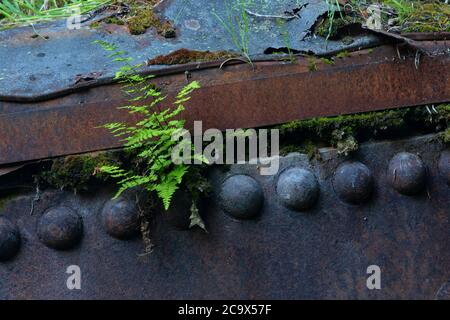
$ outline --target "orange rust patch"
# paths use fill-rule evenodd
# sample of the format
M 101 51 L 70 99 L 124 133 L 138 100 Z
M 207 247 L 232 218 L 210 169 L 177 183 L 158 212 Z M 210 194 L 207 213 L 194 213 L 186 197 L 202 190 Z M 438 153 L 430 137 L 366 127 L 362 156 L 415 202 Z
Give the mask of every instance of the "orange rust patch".
M 219 51 L 215 52 L 205 51 L 193 51 L 186 49 L 180 49 L 167 55 L 160 55 L 153 59 L 147 61 L 147 65 L 168 65 L 185 64 L 191 62 L 200 62 L 221 60 L 240 56 L 236 53 L 225 51 Z

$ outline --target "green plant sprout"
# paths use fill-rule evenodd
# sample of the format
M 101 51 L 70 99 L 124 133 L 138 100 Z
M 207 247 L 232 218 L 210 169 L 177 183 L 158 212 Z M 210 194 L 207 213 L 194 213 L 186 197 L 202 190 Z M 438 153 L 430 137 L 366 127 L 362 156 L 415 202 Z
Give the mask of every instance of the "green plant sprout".
M 342 19 L 343 18 L 343 14 L 341 10 L 339 1 L 337 0 L 326 0 L 327 8 L 328 6 L 327 15 L 330 22 L 328 33 L 326 39 L 327 40 L 328 40 L 332 33 L 333 27 L 333 20 L 334 22 L 336 12 L 340 12 L 339 13 Z
M 160 104 L 168 98 L 150 82 L 152 75 L 142 75 L 137 72 L 144 64 L 131 65 L 132 58 L 126 56 L 126 52 L 117 50 L 116 46 L 103 41 L 96 41 L 107 51 L 111 52 L 110 57 L 116 61 L 124 64 L 115 75 L 115 79 L 123 85 L 123 91 L 129 98 L 131 105 L 119 107 L 131 113 L 140 115 L 141 119 L 133 125 L 119 122 L 102 125 L 117 137 L 122 137 L 124 150 L 131 153 L 136 160 L 136 165 L 129 169 L 113 165 L 102 166 L 100 170 L 118 180 L 119 189 L 116 194 L 115 199 L 125 191 L 140 186 L 150 192 L 154 192 L 162 202 L 165 210 L 169 209 L 174 194 L 180 187 L 185 176 L 191 167 L 185 164 L 174 164 L 172 160 L 172 153 L 179 141 L 172 138 L 184 129 L 185 121 L 178 117 L 185 109 L 185 103 L 190 100 L 190 96 L 193 91 L 200 88 L 200 84 L 196 81 L 191 82 L 179 91 L 171 107 L 162 108 Z M 207 161 L 202 157 L 201 158 L 202 163 Z M 192 155 L 193 159 L 198 157 Z M 191 212 L 195 213 L 196 208 Z
M 36 23 L 68 18 L 72 15 L 75 10 L 81 14 L 86 14 L 106 5 L 110 4 L 113 0 L 64 0 L 60 1 L 52 0 L 17 0 L 19 1 L 2 0 L 0 3 L 0 27 L 6 28 L 21 25 L 31 25 Z
M 226 16 L 227 17 L 223 18 L 213 11 L 213 15 L 215 16 L 226 31 L 230 36 L 233 43 L 247 61 L 252 65 L 252 61 L 250 57 L 249 46 L 250 38 L 249 40 L 250 30 L 250 22 L 249 17 L 246 10 L 248 4 L 248 0 L 235 0 L 237 4 L 233 5 L 230 0 L 225 0 Z
M 288 52 L 288 59 L 291 63 L 295 63 L 296 61 L 294 54 L 291 48 L 292 48 L 290 40 L 289 33 L 286 27 L 286 23 L 284 20 L 278 19 L 277 19 L 276 23 L 278 24 L 276 25 L 280 28 L 281 36 L 283 37 L 283 41 L 286 48 Z

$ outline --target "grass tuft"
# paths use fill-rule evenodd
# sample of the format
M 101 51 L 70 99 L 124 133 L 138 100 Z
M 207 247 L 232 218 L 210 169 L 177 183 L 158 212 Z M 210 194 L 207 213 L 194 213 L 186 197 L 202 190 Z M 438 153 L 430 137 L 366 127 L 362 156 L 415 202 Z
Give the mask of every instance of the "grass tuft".
M 24 25 L 28 25 L 36 23 L 68 18 L 74 14 L 74 12 L 79 12 L 81 15 L 86 14 L 106 5 L 110 4 L 113 0 L 19 0 L 15 1 L 7 0 L 2 0 L 0 3 L 0 28 L 6 28 Z

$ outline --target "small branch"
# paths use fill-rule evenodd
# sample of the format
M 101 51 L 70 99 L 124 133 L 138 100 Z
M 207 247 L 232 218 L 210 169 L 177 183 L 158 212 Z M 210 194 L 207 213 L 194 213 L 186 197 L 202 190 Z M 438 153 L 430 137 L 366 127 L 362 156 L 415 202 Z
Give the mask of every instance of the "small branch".
M 153 8 L 155 8 L 162 4 L 162 3 L 166 1 L 167 0 L 160 0 L 159 2 L 154 5 L 153 4 Z
M 36 192 L 34 197 L 31 201 L 30 217 L 32 215 L 33 215 L 34 210 L 35 206 L 35 203 L 40 200 L 40 193 L 39 184 L 36 184 Z
M 289 21 L 299 17 L 300 16 L 296 14 L 284 15 L 270 15 L 258 14 L 247 9 L 245 10 L 247 14 L 260 18 L 271 19 L 281 19 Z

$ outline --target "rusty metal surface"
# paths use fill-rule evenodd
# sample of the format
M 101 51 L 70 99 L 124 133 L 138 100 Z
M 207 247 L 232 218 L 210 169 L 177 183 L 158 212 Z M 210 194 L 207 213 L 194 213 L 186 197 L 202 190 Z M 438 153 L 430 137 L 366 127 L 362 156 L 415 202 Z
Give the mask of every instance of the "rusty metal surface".
M 203 50 L 218 51 L 222 50 L 241 51 L 233 43 L 232 38 L 212 12 L 216 12 L 220 17 L 226 17 L 228 12 L 225 6 L 226 2 L 221 0 L 198 0 L 194 1 L 178 0 L 164 1 L 164 6 L 158 6 L 159 15 L 173 22 L 177 30 L 177 37 L 172 39 L 163 38 L 150 29 L 144 35 L 130 35 L 126 26 L 105 25 L 94 29 L 85 24 L 79 30 L 68 30 L 65 21 L 1 31 L 0 32 L 0 99 L 30 99 L 51 94 L 75 86 L 79 76 L 97 72 L 100 80 L 113 76 L 120 66 L 112 61 L 101 47 L 92 41 L 99 40 L 117 44 L 120 50 L 126 50 L 137 64 L 160 55 L 164 55 L 179 49 Z M 325 52 L 370 46 L 378 42 L 376 37 L 366 36 L 355 37 L 350 44 L 339 41 L 327 41 L 323 38 L 310 37 L 304 40 L 306 35 L 320 16 L 327 12 L 327 6 L 324 0 L 299 1 L 295 0 L 255 0 L 251 9 L 258 13 L 282 14 L 286 11 L 291 11 L 307 2 L 307 6 L 300 11 L 301 17 L 287 21 L 281 28 L 275 19 L 265 19 L 249 16 L 249 55 L 261 55 L 269 48 L 284 48 L 288 42 L 292 50 L 320 54 Z M 163 65 L 151 69 L 165 69 Z
M 318 71 L 310 72 L 310 60 L 300 56 L 295 64 L 276 61 L 257 62 L 254 69 L 248 64 L 233 65 L 222 68 L 211 68 L 190 72 L 190 80 L 199 80 L 203 87 L 193 94 L 187 110 L 183 116 L 190 127 L 195 120 L 202 120 L 204 128 L 214 128 L 225 129 L 267 126 L 294 120 L 322 116 L 329 116 L 450 101 L 450 56 L 422 57 L 418 65 L 414 56 L 390 46 L 383 46 L 374 50 L 354 52 L 348 58 L 338 59 L 333 66 L 317 61 Z M 119 142 L 107 131 L 96 127 L 111 122 L 132 120 L 127 112 L 116 108 L 126 104 L 118 85 L 113 84 L 94 88 L 60 98 L 31 104 L 24 103 L 0 102 L 0 164 L 4 164 L 112 148 L 119 146 Z M 185 72 L 158 77 L 155 84 L 172 95 L 187 83 Z M 406 56 L 399 57 L 399 53 Z
M 145 245 L 137 238 L 120 240 L 112 230 L 126 230 L 130 225 L 133 202 L 108 202 L 113 192 L 103 188 L 85 196 L 50 190 L 42 194 L 30 217 L 30 206 L 34 193 L 24 194 L 6 203 L 0 210 L 2 228 L 19 231 L 21 240 L 19 251 L 14 257 L 0 263 L 0 299 L 239 299 L 387 299 L 448 299 L 450 275 L 449 231 L 450 199 L 448 180 L 448 150 L 432 135 L 405 140 L 364 144 L 352 158 L 344 158 L 331 149 L 321 150 L 322 161 L 309 161 L 305 155 L 292 154 L 282 159 L 279 174 L 275 176 L 260 176 L 256 166 L 233 165 L 228 172 L 215 168 L 210 177 L 214 187 L 214 195 L 207 202 L 203 214 L 209 233 L 200 230 L 180 231 L 165 213 L 153 212 L 150 232 L 155 248 L 150 255 L 140 256 Z M 82 217 L 83 237 L 71 243 L 76 247 L 64 251 L 52 249 L 41 242 L 38 235 L 39 225 L 49 223 L 46 216 L 50 212 L 64 214 L 68 209 Z M 406 196 L 397 191 L 392 169 L 406 153 L 420 158 L 420 166 L 414 161 L 401 164 L 400 177 L 426 166 L 426 181 L 412 195 Z M 82 290 L 68 290 L 66 268 L 76 264 L 81 268 Z M 381 290 L 368 290 L 366 270 L 371 264 L 381 267 Z M 302 198 L 289 181 L 306 181 L 301 192 L 313 190 L 314 196 Z M 372 176 L 372 181 L 351 189 L 352 179 L 360 174 Z M 346 194 L 354 192 L 350 200 L 336 188 L 336 183 L 347 185 Z M 189 214 L 186 207 L 180 207 L 177 212 L 180 219 Z M 342 169 L 349 170 L 346 178 L 339 178 Z M 223 199 L 240 206 L 223 205 Z M 243 192 L 230 193 L 229 186 Z

